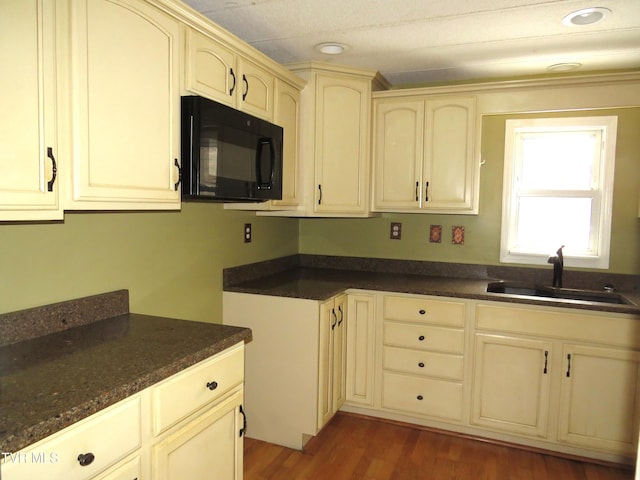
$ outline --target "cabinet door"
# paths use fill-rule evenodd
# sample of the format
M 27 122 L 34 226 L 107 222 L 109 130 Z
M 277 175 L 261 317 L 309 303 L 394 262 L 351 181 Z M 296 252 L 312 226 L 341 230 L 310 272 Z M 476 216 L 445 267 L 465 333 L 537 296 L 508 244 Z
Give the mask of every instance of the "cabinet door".
M 347 295 L 341 295 L 335 299 L 334 306 L 334 311 L 337 317 L 337 322 L 333 332 L 333 343 L 332 372 L 333 376 L 332 383 L 332 410 L 334 414 L 345 403 L 346 391 L 345 375 L 346 369 L 346 347 L 347 307 Z
M 0 95 L 3 113 L 0 118 L 0 220 L 22 220 L 59 219 L 64 216 L 58 201 L 58 182 L 56 178 L 55 163 L 58 159 L 56 132 L 55 30 L 54 25 L 55 2 L 51 0 L 0 0 L 0 64 L 4 73 L 0 76 Z
M 186 66 L 186 88 L 194 93 L 234 107 L 234 93 L 239 87 L 235 54 L 223 45 L 213 39 L 191 29 L 187 29 L 186 48 L 187 53 Z
M 374 171 L 374 210 L 415 209 L 419 208 L 422 176 L 424 125 L 424 101 L 388 100 L 375 102 Z
M 370 81 L 345 78 L 338 79 L 331 76 L 318 74 L 316 90 L 315 169 L 315 180 L 314 211 L 325 213 L 365 213 L 368 209 L 368 163 L 370 119 Z
M 564 372 L 562 372 L 561 409 L 559 432 L 559 440 L 574 445 L 632 456 L 636 450 L 638 434 L 638 415 L 640 403 L 640 352 L 613 348 L 603 348 L 580 345 L 565 345 L 563 352 Z
M 544 438 L 547 434 L 551 355 L 551 343 L 545 341 L 512 337 L 481 334 L 476 334 L 475 345 L 474 377 L 472 415 L 472 423 L 498 430 Z
M 338 317 L 334 308 L 334 300 L 332 299 L 321 304 L 320 308 L 319 331 L 320 329 L 319 341 L 318 378 L 318 429 L 321 429 L 333 415 L 332 404 L 333 406 L 333 394 L 332 390 L 333 374 L 332 370 L 334 342 L 333 332 L 338 322 Z
M 301 202 L 301 196 L 299 180 L 300 128 L 300 91 L 296 88 L 276 78 L 274 123 L 283 128 L 283 158 L 282 181 L 282 199 L 272 201 L 273 205 L 282 206 L 296 206 Z
M 180 144 L 179 45 L 179 22 L 142 0 L 80 0 L 72 2 L 72 66 L 73 191 L 72 208 L 179 208 L 180 202 L 178 157 Z
M 346 361 L 346 402 L 354 404 L 373 406 L 374 402 L 375 348 L 375 296 L 359 294 L 354 295 L 350 294 L 348 298 L 348 317 L 346 334 L 347 338 Z
M 240 78 L 238 79 L 239 85 L 237 105 L 239 109 L 251 114 L 269 121 L 273 121 L 274 105 L 273 99 L 275 78 L 274 75 L 261 68 L 250 60 L 240 57 L 238 61 Z
M 238 392 L 220 403 L 194 421 L 188 424 L 153 447 L 153 480 L 207 480 L 211 479 L 222 480 L 242 480 L 243 415 L 240 410 L 242 399 L 242 392 Z
M 427 100 L 426 105 L 425 146 L 423 176 L 421 187 L 421 206 L 429 210 L 448 211 L 470 210 L 473 206 L 473 195 L 475 172 L 473 144 L 475 132 L 475 97 L 453 97 L 440 99 Z

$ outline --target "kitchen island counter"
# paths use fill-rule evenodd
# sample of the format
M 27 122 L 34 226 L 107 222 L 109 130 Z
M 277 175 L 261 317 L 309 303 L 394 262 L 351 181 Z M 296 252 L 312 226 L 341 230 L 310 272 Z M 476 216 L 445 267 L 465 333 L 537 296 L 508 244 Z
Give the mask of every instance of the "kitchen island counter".
M 251 339 L 251 330 L 244 328 L 129 313 L 122 314 L 75 326 L 44 335 L 26 339 L 0 347 L 0 447 L 2 452 L 15 452 L 154 384 L 231 346 Z M 68 307 L 61 310 L 69 315 Z M 5 318 L 14 314 L 0 315 Z

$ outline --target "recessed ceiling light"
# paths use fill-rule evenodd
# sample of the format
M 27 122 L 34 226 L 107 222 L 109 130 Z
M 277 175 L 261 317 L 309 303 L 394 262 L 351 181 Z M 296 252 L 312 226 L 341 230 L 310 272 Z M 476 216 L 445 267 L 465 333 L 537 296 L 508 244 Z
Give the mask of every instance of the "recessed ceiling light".
M 576 62 L 568 62 L 564 63 L 560 63 L 548 66 L 546 71 L 557 72 L 565 72 L 575 70 L 581 67 L 583 64 Z
M 348 48 L 346 45 L 334 42 L 329 42 L 325 43 L 322 43 L 315 46 L 315 49 L 324 54 L 331 55 L 337 55 L 341 54 L 347 50 Z
M 581 26 L 593 24 L 602 20 L 607 16 L 613 12 L 610 9 L 602 7 L 593 7 L 579 10 L 571 13 L 562 19 L 563 24 L 569 26 Z

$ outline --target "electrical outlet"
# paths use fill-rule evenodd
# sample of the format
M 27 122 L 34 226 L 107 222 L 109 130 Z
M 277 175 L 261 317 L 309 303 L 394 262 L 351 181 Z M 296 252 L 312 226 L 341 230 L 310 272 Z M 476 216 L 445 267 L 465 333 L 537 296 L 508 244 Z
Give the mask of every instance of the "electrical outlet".
M 395 240 L 399 240 L 401 239 L 401 235 L 402 225 L 400 222 L 391 222 L 390 227 L 390 239 Z
M 250 223 L 246 223 L 248 224 L 244 224 L 244 243 L 251 243 L 252 239 L 252 227 Z

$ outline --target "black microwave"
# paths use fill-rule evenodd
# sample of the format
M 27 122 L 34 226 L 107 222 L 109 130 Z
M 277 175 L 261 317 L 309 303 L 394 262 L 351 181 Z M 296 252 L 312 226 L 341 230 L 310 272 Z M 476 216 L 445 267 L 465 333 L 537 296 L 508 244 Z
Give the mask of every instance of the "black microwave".
M 181 102 L 182 197 L 186 200 L 201 200 L 255 202 L 282 198 L 282 175 L 283 129 L 276 125 L 200 96 L 183 96 Z

